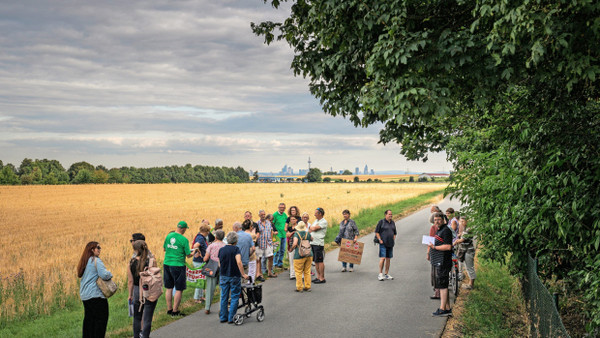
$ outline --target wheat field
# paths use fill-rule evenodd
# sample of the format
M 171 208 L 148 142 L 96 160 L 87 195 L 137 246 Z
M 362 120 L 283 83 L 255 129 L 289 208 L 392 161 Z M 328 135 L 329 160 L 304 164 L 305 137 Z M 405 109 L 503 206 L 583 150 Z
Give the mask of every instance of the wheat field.
M 144 185 L 76 185 L 54 186 L 0 186 L 0 248 L 0 275 L 3 284 L 20 274 L 27 285 L 32 286 L 39 282 L 43 275 L 45 301 L 52 296 L 52 286 L 60 280 L 62 293 L 77 294 L 76 266 L 87 241 L 98 241 L 102 247 L 101 257 L 110 271 L 115 275 L 117 281 L 125 279 L 127 262 L 132 252 L 129 240 L 133 232 L 140 232 L 144 234 L 151 251 L 157 254 L 157 259 L 161 264 L 163 257 L 162 243 L 168 232 L 174 230 L 178 221 L 185 220 L 191 228 L 184 234 L 190 241 L 197 232 L 202 219 L 208 219 L 213 226 L 216 218 L 223 218 L 226 230 L 231 229 L 232 222 L 243 221 L 243 213 L 249 209 L 254 215 L 254 220 L 258 220 L 258 210 L 263 209 L 268 213 L 274 212 L 280 202 L 296 206 L 303 212 L 309 212 L 312 221 L 315 208 L 322 207 L 329 222 L 341 220 L 341 210 L 348 209 L 355 214 L 361 209 L 405 199 L 443 188 L 446 184 L 356 184 L 348 183 L 326 184 L 271 184 L 250 183 L 246 184 L 166 184 Z

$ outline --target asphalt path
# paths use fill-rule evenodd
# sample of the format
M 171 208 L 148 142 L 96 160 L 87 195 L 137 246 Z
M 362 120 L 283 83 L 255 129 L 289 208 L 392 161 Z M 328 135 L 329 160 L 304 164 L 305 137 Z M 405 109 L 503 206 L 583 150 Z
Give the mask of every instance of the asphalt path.
M 295 293 L 295 281 L 289 279 L 289 271 L 281 272 L 277 278 L 267 280 L 263 285 L 263 304 L 266 316 L 263 322 L 256 321 L 256 311 L 239 326 L 220 323 L 218 313 L 220 307 L 218 303 L 212 305 L 211 314 L 207 315 L 201 310 L 152 332 L 152 337 L 263 337 L 290 336 L 317 337 L 369 337 L 373 336 L 396 337 L 440 337 L 447 318 L 432 317 L 432 313 L 439 307 L 439 300 L 429 300 L 432 293 L 430 282 L 430 266 L 426 258 L 426 246 L 421 243 L 423 235 L 428 235 L 430 225 L 428 221 L 430 213 L 429 206 L 396 222 L 398 231 L 389 273 L 395 280 L 378 281 L 378 246 L 373 244 L 373 233 L 358 239 L 365 244 L 361 265 L 355 265 L 354 272 L 341 272 L 341 263 L 337 261 L 338 249 L 326 253 L 325 262 L 326 284 L 312 284 L 312 292 Z M 460 202 L 444 200 L 439 206 L 443 210 L 449 207 L 458 208 Z

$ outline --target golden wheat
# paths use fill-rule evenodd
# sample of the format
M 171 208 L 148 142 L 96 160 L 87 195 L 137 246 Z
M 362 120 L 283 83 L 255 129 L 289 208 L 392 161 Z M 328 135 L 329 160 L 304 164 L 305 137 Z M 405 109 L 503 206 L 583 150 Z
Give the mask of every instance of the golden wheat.
M 226 229 L 230 229 L 233 222 L 243 220 L 243 215 L 246 210 L 252 211 L 256 221 L 259 208 L 272 213 L 280 202 L 297 206 L 302 212 L 306 211 L 312 216 L 316 207 L 324 207 L 328 221 L 341 219 L 341 210 L 348 209 L 355 213 L 361 209 L 405 199 L 442 188 L 446 184 L 300 184 L 250 184 L 174 184 L 140 185 L 0 186 L 0 229 L 3 235 L 0 239 L 0 276 L 5 277 L 18 273 L 22 269 L 27 283 L 36 283 L 43 272 L 47 290 L 61 277 L 66 293 L 74 293 L 77 284 L 76 265 L 86 243 L 90 241 L 99 241 L 103 248 L 101 258 L 118 280 L 124 280 L 126 273 L 126 264 L 132 252 L 129 240 L 134 232 L 144 233 L 151 251 L 157 254 L 158 261 L 162 262 L 162 244 L 167 233 L 175 228 L 178 221 L 185 220 L 191 228 L 185 235 L 191 240 L 196 233 L 202 219 L 208 219 L 213 226 L 216 218 L 223 218 Z

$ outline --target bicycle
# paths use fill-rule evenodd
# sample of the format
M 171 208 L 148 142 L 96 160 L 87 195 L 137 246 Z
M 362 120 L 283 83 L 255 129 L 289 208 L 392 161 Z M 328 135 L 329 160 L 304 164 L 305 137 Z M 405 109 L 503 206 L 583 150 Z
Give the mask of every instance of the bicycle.
M 454 295 L 456 297 L 458 296 L 460 288 L 460 282 L 458 277 L 459 273 L 458 263 L 458 259 L 454 252 L 452 254 L 452 264 L 451 269 L 449 275 L 449 289 Z

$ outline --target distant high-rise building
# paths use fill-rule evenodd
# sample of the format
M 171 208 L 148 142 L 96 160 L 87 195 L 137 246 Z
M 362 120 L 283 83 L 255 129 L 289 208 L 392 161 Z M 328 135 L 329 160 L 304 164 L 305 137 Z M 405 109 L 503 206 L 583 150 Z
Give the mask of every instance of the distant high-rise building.
M 287 164 L 285 164 L 280 173 L 284 175 L 287 174 L 288 167 Z
M 368 175 L 369 171 L 368 172 L 368 167 L 369 166 L 365 165 L 364 170 L 364 175 Z
M 370 173 L 371 175 L 375 175 L 373 168 L 372 170 L 371 168 Z
M 359 175 L 360 174 L 359 169 L 357 166 L 355 169 L 355 175 Z

